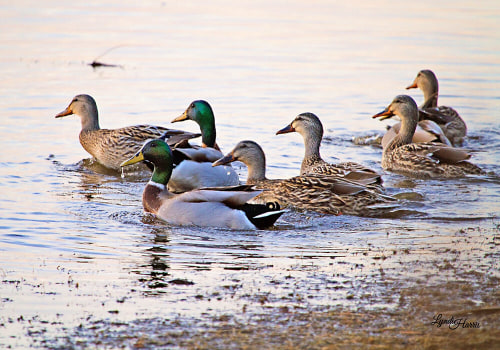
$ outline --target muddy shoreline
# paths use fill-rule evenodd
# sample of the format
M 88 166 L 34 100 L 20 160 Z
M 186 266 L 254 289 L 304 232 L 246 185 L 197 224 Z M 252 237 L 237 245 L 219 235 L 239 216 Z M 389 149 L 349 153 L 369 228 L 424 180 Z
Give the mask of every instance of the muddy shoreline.
M 405 231 L 372 238 L 365 249 L 349 247 L 341 252 L 291 256 L 287 264 L 277 265 L 267 262 L 236 268 L 214 262 L 205 270 L 186 278 L 176 278 L 174 273 L 160 274 L 162 267 L 156 265 L 156 273 L 137 281 L 141 287 L 113 296 L 116 302 L 111 306 L 109 295 L 97 294 L 95 299 L 102 301 L 104 316 L 88 312 L 76 327 L 68 327 L 60 316 L 61 321 L 46 319 L 41 315 L 11 317 L 3 320 L 0 328 L 24 327 L 26 338 L 24 344 L 37 348 L 65 349 L 72 348 L 133 348 L 242 349 L 346 349 L 356 347 L 380 349 L 431 349 L 454 348 L 494 349 L 500 342 L 500 302 L 499 233 L 498 226 L 490 221 L 474 227 L 465 227 L 447 235 L 428 235 L 417 240 L 419 233 L 411 232 L 412 244 L 400 244 L 408 241 Z M 191 305 L 201 310 L 198 315 L 171 311 L 161 299 L 174 295 L 178 297 L 172 303 Z M 164 316 L 151 318 L 152 312 L 136 308 L 141 300 L 155 297 Z M 85 281 L 79 282 L 79 274 L 74 274 L 64 287 L 75 291 L 75 296 L 86 293 Z M 13 281 L 3 279 L 2 286 L 13 285 L 21 292 L 27 289 L 41 289 L 26 280 Z M 203 286 L 203 272 L 215 271 L 216 281 Z M 59 295 L 47 285 L 38 293 Z M 135 316 L 122 321 L 122 316 L 130 309 L 135 310 Z

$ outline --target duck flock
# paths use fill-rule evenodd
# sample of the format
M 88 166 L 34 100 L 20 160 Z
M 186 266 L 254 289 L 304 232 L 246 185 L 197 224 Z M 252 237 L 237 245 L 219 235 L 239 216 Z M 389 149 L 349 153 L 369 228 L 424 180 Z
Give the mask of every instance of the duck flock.
M 200 126 L 200 134 L 152 125 L 137 125 L 114 129 L 100 129 L 97 106 L 91 95 L 76 95 L 67 108 L 55 118 L 76 114 L 81 118 L 82 129 L 79 136 L 81 145 L 98 162 L 109 169 L 120 171 L 124 166 L 139 170 L 148 168 L 152 170 L 152 175 L 144 190 L 142 199 L 144 210 L 171 224 L 207 226 L 235 229 L 262 229 L 271 227 L 287 208 L 293 210 L 304 210 L 336 215 L 375 215 L 394 208 L 398 200 L 384 193 L 381 175 L 366 166 L 354 162 L 328 163 L 320 157 L 320 147 L 323 135 L 323 127 L 319 118 L 311 112 L 299 114 L 287 126 L 276 132 L 277 135 L 294 132 L 298 133 L 304 138 L 305 152 L 299 175 L 288 179 L 266 179 L 266 156 L 259 144 L 250 140 L 242 140 L 225 156 L 217 145 L 214 113 L 209 103 L 203 100 L 192 101 L 184 113 L 171 122 L 193 120 Z M 411 96 L 397 95 L 386 109 L 372 116 L 381 120 L 397 116 L 401 121 L 387 130 L 381 142 L 383 148 L 381 163 L 384 170 L 416 178 L 448 178 L 485 174 L 482 169 L 467 160 L 472 156 L 465 150 L 460 148 L 467 133 L 466 124 L 454 108 L 438 105 L 438 81 L 432 70 L 422 70 L 407 89 L 420 88 L 423 92 L 425 101 L 419 108 Z M 247 183 L 242 185 L 237 174 L 230 164 L 238 160 L 248 167 Z M 201 137 L 201 145 L 192 145 L 190 140 Z

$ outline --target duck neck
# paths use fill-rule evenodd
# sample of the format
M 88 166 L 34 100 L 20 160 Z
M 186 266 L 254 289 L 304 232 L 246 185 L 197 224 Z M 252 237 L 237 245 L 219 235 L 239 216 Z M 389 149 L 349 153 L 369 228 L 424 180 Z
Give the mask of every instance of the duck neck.
M 80 115 L 82 128 L 82 131 L 88 131 L 99 130 L 100 128 L 98 118 L 98 111 L 96 106 L 94 106 L 90 105 L 86 106 L 85 111 Z
M 303 135 L 304 142 L 305 148 L 304 160 L 303 162 L 307 161 L 309 162 L 312 160 L 321 160 L 320 151 L 320 145 L 322 137 L 322 135 L 318 135 L 313 133 L 308 133 Z
M 165 187 L 167 185 L 172 173 L 172 167 L 167 165 L 162 162 L 162 163 L 154 165 L 154 170 L 151 178 L 150 183 L 154 183 Z
M 423 85 L 421 89 L 422 89 L 424 96 L 424 103 L 421 108 L 434 108 L 438 106 L 438 89 L 439 91 L 438 83 L 437 79 L 430 79 Z
M 215 147 L 216 141 L 216 132 L 215 121 L 213 113 L 210 108 L 205 111 L 199 113 L 202 113 L 197 120 L 199 125 L 202 136 L 202 142 L 204 146 L 209 147 Z
M 384 150 L 384 153 L 390 152 L 395 149 L 401 146 L 412 143 L 413 136 L 415 132 L 417 125 L 418 116 L 416 115 L 410 118 L 406 117 L 401 117 L 401 126 L 398 134 L 387 146 Z M 407 112 L 410 112 L 414 114 L 418 114 L 418 110 L 416 109 Z
M 202 142 L 206 147 L 210 147 L 214 148 L 216 143 L 216 134 L 215 125 L 214 125 L 204 130 L 202 129 L 201 128 L 202 138 Z
M 248 169 L 247 184 L 254 184 L 262 180 L 266 180 L 265 173 L 265 166 L 266 166 L 264 157 L 253 159 L 250 161 L 245 161 L 245 165 L 246 164 Z

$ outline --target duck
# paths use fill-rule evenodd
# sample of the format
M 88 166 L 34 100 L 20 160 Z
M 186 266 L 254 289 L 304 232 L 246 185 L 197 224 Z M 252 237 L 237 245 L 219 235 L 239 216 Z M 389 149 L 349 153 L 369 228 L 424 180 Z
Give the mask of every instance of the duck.
M 467 161 L 471 157 L 470 153 L 465 150 L 444 145 L 440 143 L 433 142 L 419 143 L 413 143 L 412 138 L 418 122 L 419 114 L 417 105 L 413 98 L 407 95 L 398 95 L 393 100 L 388 107 L 381 112 L 374 115 L 373 118 L 380 118 L 383 120 L 397 115 L 401 120 L 401 128 L 397 136 L 383 149 L 382 160 L 381 164 L 383 169 L 408 176 L 418 178 L 428 179 L 429 178 L 443 178 L 462 177 L 470 174 L 481 175 L 485 174 L 481 168 Z
M 412 141 L 413 143 L 430 142 L 438 142 L 447 145 L 451 146 L 452 145 L 446 136 L 441 128 L 438 124 L 431 120 L 422 120 L 418 122 Z M 384 149 L 390 142 L 393 138 L 397 136 L 401 127 L 401 123 L 397 121 L 397 123 L 388 128 L 381 140 L 381 145 Z
M 123 167 L 129 166 L 141 162 L 148 162 L 153 165 L 153 173 L 143 192 L 142 201 L 144 210 L 173 225 L 191 225 L 224 228 L 238 230 L 249 230 L 270 228 L 284 212 L 277 203 L 251 204 L 247 202 L 262 192 L 246 185 L 229 187 L 196 189 L 179 194 L 170 193 L 167 186 L 173 170 L 173 154 L 168 144 L 161 139 L 148 140 L 133 157 L 121 163 Z
M 437 123 L 441 128 L 453 146 L 461 146 L 467 133 L 467 127 L 465 122 L 456 110 L 448 106 L 438 106 L 438 102 L 439 86 L 437 77 L 432 70 L 425 69 L 420 71 L 419 71 L 413 83 L 405 88 L 408 89 L 418 88 L 424 93 L 424 102 L 419 109 L 419 116 L 420 120 L 431 120 Z
M 169 144 L 173 146 L 186 140 L 202 136 L 198 133 L 192 133 L 180 130 L 170 129 L 165 127 L 145 124 L 140 125 L 128 126 L 116 129 L 101 129 L 99 123 L 98 109 L 96 102 L 92 96 L 85 94 L 79 94 L 74 97 L 66 109 L 56 115 L 55 118 L 60 118 L 71 115 L 76 115 L 80 117 L 82 127 L 79 135 L 79 139 L 82 146 L 96 161 L 105 167 L 112 170 L 117 171 L 121 170 L 120 164 L 125 160 L 133 156 L 146 140 L 153 139 L 164 136 Z
M 297 132 L 304 138 L 305 154 L 301 166 L 300 175 L 315 174 L 333 176 L 342 178 L 365 185 L 371 185 L 369 184 L 379 185 L 382 181 L 380 174 L 373 170 L 360 164 L 353 162 L 346 162 L 335 164 L 328 163 L 321 158 L 320 153 L 320 146 L 323 135 L 323 127 L 319 118 L 313 113 L 308 112 L 297 115 L 290 124 L 276 132 L 276 135 L 293 132 Z
M 266 159 L 264 151 L 259 144 L 251 140 L 242 140 L 226 155 L 212 164 L 218 166 L 236 161 L 244 163 L 248 168 L 246 185 L 252 185 L 264 191 L 251 201 L 258 202 L 277 202 L 283 207 L 299 210 L 313 211 L 324 214 L 344 215 L 376 215 L 393 207 L 390 203 L 396 201 L 392 197 L 381 195 L 359 184 L 352 183 L 341 178 L 316 174 L 301 175 L 286 179 L 267 179 L 266 174 Z
M 190 104 L 183 114 L 172 120 L 173 123 L 189 120 L 195 121 L 200 127 L 202 142 L 201 146 L 192 145 L 188 142 L 178 143 L 173 150 L 175 168 L 172 174 L 169 184 L 169 190 L 178 193 L 192 190 L 197 188 L 208 187 L 233 186 L 239 185 L 239 177 L 235 170 L 230 166 L 224 166 L 217 168 L 212 167 L 212 162 L 224 156 L 216 142 L 216 136 L 215 119 L 213 111 L 209 103 L 203 100 L 196 100 Z

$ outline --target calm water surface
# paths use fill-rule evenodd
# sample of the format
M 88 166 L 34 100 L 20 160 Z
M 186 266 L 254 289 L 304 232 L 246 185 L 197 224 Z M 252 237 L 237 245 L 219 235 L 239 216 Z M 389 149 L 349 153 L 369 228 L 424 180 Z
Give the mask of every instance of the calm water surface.
M 440 253 L 455 249 L 468 269 L 499 277 L 498 231 L 500 208 L 500 115 L 500 9 L 497 1 L 442 1 L 438 11 L 430 1 L 364 1 L 352 2 L 254 1 L 235 4 L 230 1 L 172 3 L 157 1 L 107 1 L 70 5 L 52 1 L 34 4 L 22 1 L 0 7 L 0 67 L 3 82 L 0 86 L 0 194 L 0 346 L 42 346 L 41 339 L 56 339 L 93 320 L 130 321 L 142 318 L 168 318 L 229 314 L 244 318 L 267 307 L 299 304 L 305 308 L 330 305 L 395 308 L 398 300 L 384 298 L 385 288 L 377 285 L 382 264 L 392 278 L 410 288 L 415 279 L 437 284 L 459 275 L 458 271 L 432 271 L 433 262 Z M 167 125 L 195 99 L 209 100 L 215 112 L 219 145 L 227 152 L 242 138 L 258 141 L 267 153 L 269 178 L 296 176 L 304 151 L 300 135 L 273 135 L 300 113 L 310 111 L 320 116 L 326 130 L 321 153 L 326 160 L 353 160 L 380 170 L 381 149 L 352 143 L 352 137 L 382 133 L 386 125 L 370 117 L 388 104 L 396 94 L 409 93 L 421 104 L 422 92 L 404 89 L 423 68 L 433 69 L 440 81 L 440 104 L 454 106 L 469 124 L 467 147 L 474 151 L 473 161 L 491 173 L 483 178 L 426 181 L 409 179 L 388 173 L 383 176 L 389 193 L 411 192 L 418 200 L 403 204 L 410 214 L 394 218 L 333 217 L 289 212 L 279 220 L 274 230 L 251 232 L 169 226 L 142 212 L 141 197 L 144 177 L 106 173 L 92 165 L 78 141 L 80 118 L 53 119 L 79 93 L 91 94 L 98 103 L 101 128 L 112 128 L 140 123 Z M 94 59 L 120 67 L 92 69 L 89 65 Z M 412 251 L 408 257 L 379 259 L 398 251 Z M 197 132 L 196 124 L 187 122 L 173 126 Z M 419 268 L 400 269 L 396 266 L 419 261 Z M 308 295 L 300 302 L 289 300 L 291 293 Z M 367 302 L 356 297 L 369 289 L 372 296 Z M 464 283 L 480 287 L 480 281 L 464 277 Z M 349 284 L 349 288 L 329 288 L 334 284 Z M 243 180 L 247 169 L 236 165 Z M 500 299 L 487 305 L 498 306 Z

